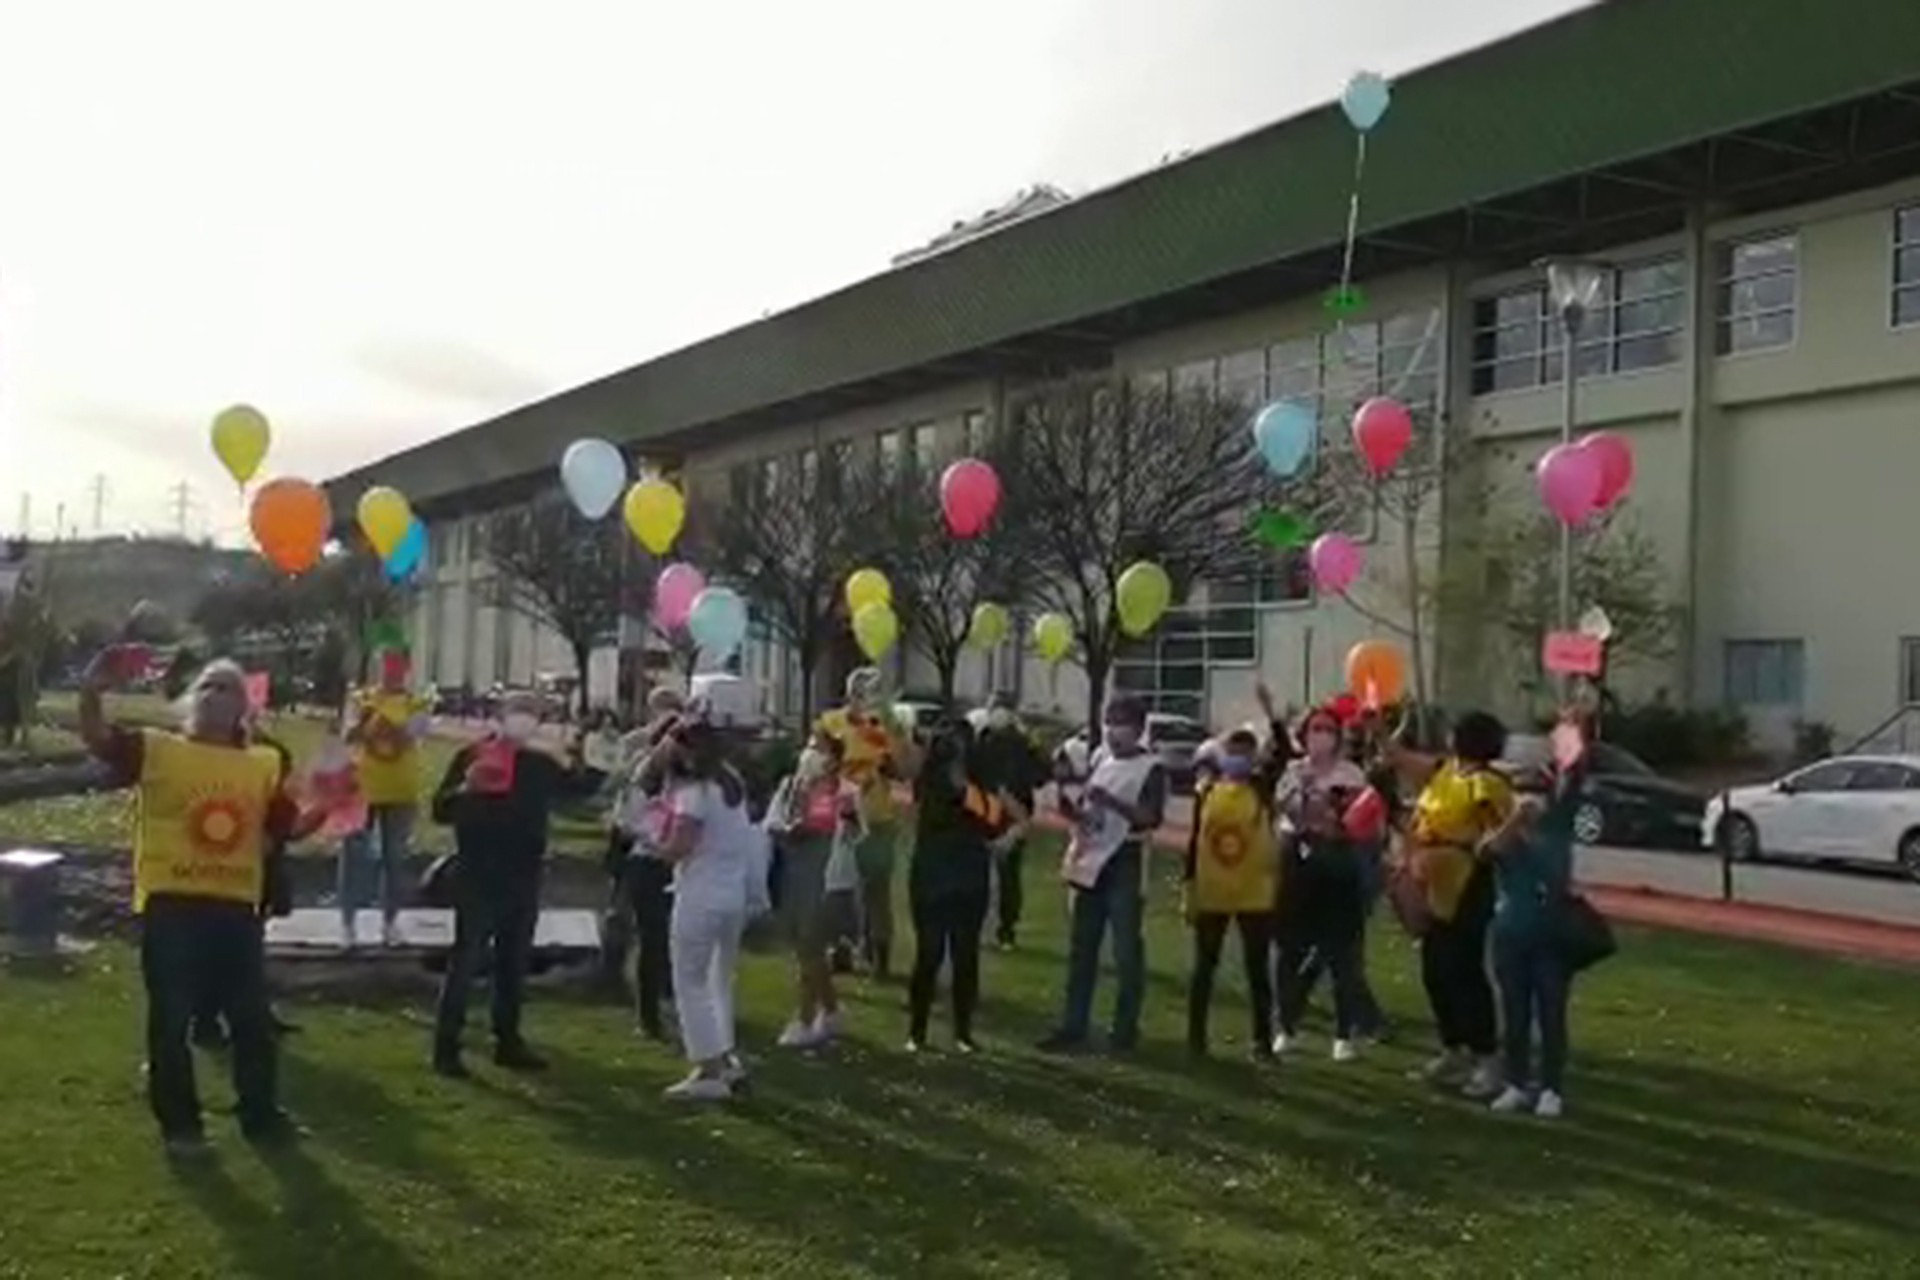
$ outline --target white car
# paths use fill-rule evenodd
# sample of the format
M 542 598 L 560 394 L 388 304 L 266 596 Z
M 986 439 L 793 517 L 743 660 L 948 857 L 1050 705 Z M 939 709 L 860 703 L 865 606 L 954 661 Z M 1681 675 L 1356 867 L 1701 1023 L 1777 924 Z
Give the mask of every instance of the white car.
M 1896 866 L 1920 880 L 1920 756 L 1841 756 L 1804 767 L 1769 784 L 1734 788 L 1710 800 L 1701 829 L 1708 844 L 1724 843 L 1731 857 L 1738 860 L 1782 857 Z

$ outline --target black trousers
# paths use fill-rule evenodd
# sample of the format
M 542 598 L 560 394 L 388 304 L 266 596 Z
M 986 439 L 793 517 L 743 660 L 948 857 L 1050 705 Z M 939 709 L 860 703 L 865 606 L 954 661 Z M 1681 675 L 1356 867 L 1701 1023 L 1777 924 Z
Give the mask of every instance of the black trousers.
M 467 1017 L 467 1009 L 473 982 L 491 955 L 492 1029 L 497 1046 L 512 1046 L 522 1043 L 521 1021 L 525 983 L 539 911 L 539 880 L 537 876 L 520 879 L 461 884 L 456 906 L 455 938 L 438 1001 L 434 1050 L 441 1058 L 457 1056 Z
M 1208 1043 L 1208 1024 L 1215 977 L 1229 923 L 1237 924 L 1248 989 L 1254 1050 L 1259 1051 L 1270 1045 L 1273 1037 L 1273 997 L 1270 958 L 1275 922 L 1271 912 L 1249 913 L 1200 913 L 1193 922 L 1194 958 L 1188 993 L 1188 1046 L 1197 1052 L 1204 1052 Z
M 190 1033 L 196 1014 L 207 1011 L 224 1019 L 231 1032 L 231 1069 L 242 1129 L 256 1130 L 277 1122 L 277 1055 L 265 980 L 263 923 L 251 905 L 160 895 L 148 901 L 142 921 L 141 963 L 147 998 L 148 1091 L 151 1109 L 165 1136 L 196 1136 L 202 1129 L 201 1105 L 196 1087 Z
M 1364 977 L 1365 900 L 1360 866 L 1352 849 L 1337 845 L 1320 849 L 1290 866 L 1276 977 L 1280 1029 L 1295 1035 L 1321 973 L 1331 973 L 1337 1038 L 1351 1039 L 1365 1029 L 1373 1002 Z
M 1434 920 L 1421 941 L 1421 972 L 1442 1047 L 1451 1050 L 1467 1050 L 1478 1056 L 1492 1056 L 1498 1047 L 1495 1000 L 1487 966 L 1487 942 L 1494 895 L 1492 874 L 1485 867 L 1477 868 L 1468 881 L 1452 920 Z
M 1009 944 L 1015 941 L 1024 903 L 1023 878 L 1025 843 L 1020 841 L 1000 857 L 996 891 L 998 941 Z
M 950 893 L 914 898 L 910 905 L 916 937 L 916 952 L 909 990 L 911 1038 L 924 1041 L 942 967 L 951 959 L 951 991 L 954 1035 L 958 1039 L 970 1039 L 979 990 L 980 936 L 987 910 L 987 895 L 983 888 L 980 892 Z
M 672 906 L 672 867 L 658 858 L 628 858 L 624 871 L 626 894 L 632 910 L 634 932 L 636 1016 L 641 1027 L 654 1036 L 663 1034 L 662 1003 L 672 997 L 670 954 L 668 939 Z

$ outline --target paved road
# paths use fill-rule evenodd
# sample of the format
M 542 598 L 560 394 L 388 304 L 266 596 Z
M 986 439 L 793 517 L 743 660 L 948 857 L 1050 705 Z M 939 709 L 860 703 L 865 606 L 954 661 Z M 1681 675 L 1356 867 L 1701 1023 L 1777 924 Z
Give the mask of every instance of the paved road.
M 1793 908 L 1920 928 L 1920 885 L 1892 875 L 1793 866 L 1736 864 L 1733 869 L 1734 901 Z M 1576 876 L 1587 883 L 1625 889 L 1644 888 L 1678 896 L 1722 899 L 1721 865 L 1718 858 L 1709 853 L 1689 854 L 1596 847 L 1581 849 L 1576 862 Z

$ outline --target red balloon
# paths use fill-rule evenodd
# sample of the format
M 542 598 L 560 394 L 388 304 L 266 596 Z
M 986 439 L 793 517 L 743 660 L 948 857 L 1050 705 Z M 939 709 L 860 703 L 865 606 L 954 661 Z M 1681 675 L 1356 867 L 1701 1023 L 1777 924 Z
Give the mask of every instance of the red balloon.
M 1377 838 L 1384 833 L 1387 815 L 1387 808 L 1383 797 L 1374 787 L 1368 787 L 1353 800 L 1343 815 L 1342 822 L 1346 835 L 1355 840 L 1368 840 Z
M 971 538 L 981 533 L 992 519 L 1001 497 L 1001 485 L 991 465 L 977 459 L 965 458 L 952 463 L 943 474 L 940 487 L 942 508 L 949 529 L 956 537 Z
M 1398 462 L 1412 441 L 1413 424 L 1410 412 L 1402 403 L 1389 397 L 1375 397 L 1361 405 L 1353 418 L 1352 433 L 1356 445 L 1375 475 L 1383 475 Z
M 1601 508 L 1610 506 L 1625 496 L 1631 485 L 1634 472 L 1633 454 L 1629 442 L 1623 437 L 1611 432 L 1597 431 L 1582 437 L 1577 447 L 1591 454 L 1599 461 L 1601 469 L 1601 482 L 1595 505 Z
M 1543 500 L 1551 512 L 1568 526 L 1581 524 L 1599 508 L 1598 498 L 1601 482 L 1601 458 L 1596 454 L 1587 452 L 1575 445 L 1558 445 L 1548 451 L 1537 465 L 1536 478 Z
M 1357 720 L 1362 710 L 1360 700 L 1351 693 L 1342 693 L 1332 698 L 1327 704 L 1327 710 L 1344 725 Z

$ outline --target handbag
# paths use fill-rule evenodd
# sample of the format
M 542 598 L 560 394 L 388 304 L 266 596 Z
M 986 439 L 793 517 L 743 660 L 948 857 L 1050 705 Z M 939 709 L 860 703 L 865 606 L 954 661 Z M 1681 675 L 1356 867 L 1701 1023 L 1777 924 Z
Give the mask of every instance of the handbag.
M 1570 973 L 1578 973 L 1612 956 L 1619 947 L 1609 922 L 1586 897 L 1569 893 L 1562 900 L 1553 920 L 1553 939 Z

